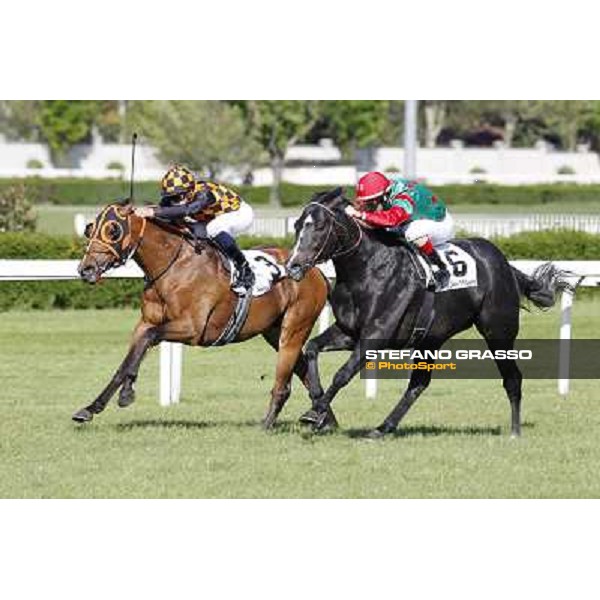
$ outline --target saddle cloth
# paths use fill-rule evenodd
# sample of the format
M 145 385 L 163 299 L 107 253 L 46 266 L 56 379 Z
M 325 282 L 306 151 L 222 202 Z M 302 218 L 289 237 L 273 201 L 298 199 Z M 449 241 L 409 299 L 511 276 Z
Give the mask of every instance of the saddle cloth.
M 436 289 L 436 292 L 442 292 L 473 287 L 477 287 L 478 283 L 477 276 L 477 266 L 474 258 L 464 250 L 452 243 L 446 243 L 435 247 L 444 262 L 447 266 L 450 276 L 448 284 L 440 289 Z M 426 276 L 426 283 L 429 284 L 433 277 L 430 264 L 419 252 L 415 252 Z
M 286 276 L 285 267 L 277 262 L 274 257 L 264 252 L 257 250 L 245 250 L 244 254 L 255 276 L 255 282 L 252 291 L 252 296 L 256 297 L 266 294 L 273 286 L 273 285 Z M 229 260 L 229 268 L 231 275 L 231 280 L 233 280 L 235 269 L 233 263 Z

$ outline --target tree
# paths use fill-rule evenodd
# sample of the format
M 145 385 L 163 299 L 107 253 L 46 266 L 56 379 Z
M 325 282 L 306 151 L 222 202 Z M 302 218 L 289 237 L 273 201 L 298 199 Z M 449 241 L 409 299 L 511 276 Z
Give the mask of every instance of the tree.
M 16 140 L 37 141 L 39 138 L 39 128 L 38 124 L 40 105 L 41 101 L 0 101 L 0 132 L 4 134 L 9 140 Z
M 35 231 L 37 217 L 34 209 L 32 200 L 27 195 L 25 186 L 21 183 L 4 189 L 0 191 L 0 232 L 13 231 Z
M 106 141 L 117 141 L 122 127 L 119 103 L 113 100 L 105 101 L 0 101 L 0 131 L 11 140 L 39 141 L 49 143 L 55 158 L 60 161 L 73 144 L 85 140 L 89 136 L 92 126 L 96 126 Z
M 133 103 L 128 112 L 128 124 L 132 129 L 136 129 L 156 146 L 162 159 L 168 162 L 181 162 L 193 169 L 207 172 L 209 177 L 217 178 L 227 166 L 247 169 L 255 165 L 260 156 L 260 146 L 248 136 L 240 108 L 220 101 L 145 101 Z
M 563 147 L 570 151 L 574 151 L 579 140 L 580 131 L 584 125 L 593 116 L 596 106 L 595 101 L 566 101 L 553 100 L 549 101 L 540 101 L 536 102 L 538 114 L 545 122 L 549 129 L 554 130 L 559 136 Z
M 37 118 L 42 138 L 48 143 L 52 160 L 55 165 L 60 165 L 64 163 L 69 149 L 77 143 L 85 140 L 89 135 L 95 120 L 101 108 L 101 102 L 94 101 L 45 100 L 40 102 L 39 113 Z
M 469 121 L 470 126 L 497 125 L 502 127 L 504 144 L 508 147 L 512 147 L 518 127 L 528 121 L 539 117 L 539 110 L 538 101 L 524 100 L 487 100 L 483 101 L 465 101 L 461 103 L 462 109 L 459 113 Z
M 288 148 L 302 139 L 316 124 L 324 113 L 324 101 L 275 101 L 253 100 L 239 102 L 246 115 L 251 133 L 268 154 L 273 175 L 273 179 L 270 193 L 270 202 L 272 206 L 280 206 L 280 188 L 285 162 L 285 156 Z
M 353 157 L 356 149 L 381 141 L 387 122 L 389 110 L 389 101 L 337 100 L 335 101 L 324 101 L 323 116 L 327 123 L 326 130 L 347 157 Z
M 422 102 L 425 127 L 425 148 L 435 148 L 437 139 L 445 125 L 448 106 L 448 101 L 440 100 L 424 100 Z

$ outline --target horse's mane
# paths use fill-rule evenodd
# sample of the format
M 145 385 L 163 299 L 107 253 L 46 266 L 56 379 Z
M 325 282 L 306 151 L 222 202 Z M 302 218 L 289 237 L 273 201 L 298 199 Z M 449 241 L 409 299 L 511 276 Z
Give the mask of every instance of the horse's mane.
M 161 219 L 155 218 L 149 218 L 148 220 L 154 225 L 166 232 L 176 235 L 185 239 L 189 241 L 193 241 L 193 237 L 191 233 L 187 228 L 176 225 Z
M 315 193 L 311 199 L 311 203 L 315 203 L 320 204 L 334 210 L 341 209 L 350 202 L 344 197 L 344 191 L 342 187 L 333 188 L 335 189 Z
M 344 191 L 342 187 L 337 187 L 333 189 L 315 193 L 311 199 L 311 203 L 317 203 L 335 211 L 339 216 L 349 219 L 346 215 L 344 209 L 351 202 L 344 195 Z M 395 235 L 381 228 L 374 228 L 366 226 L 361 223 L 360 225 L 365 235 L 383 245 L 389 247 L 395 248 L 404 247 L 410 249 L 407 243 L 400 239 Z

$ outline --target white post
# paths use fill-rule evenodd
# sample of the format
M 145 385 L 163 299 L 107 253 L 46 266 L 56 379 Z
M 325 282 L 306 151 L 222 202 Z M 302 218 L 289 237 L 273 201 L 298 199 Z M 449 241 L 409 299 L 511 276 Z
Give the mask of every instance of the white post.
M 179 402 L 181 386 L 182 345 L 168 342 L 162 342 L 160 345 L 160 389 L 159 400 L 161 406 L 168 406 Z
M 417 116 L 418 100 L 405 100 L 404 123 L 404 171 L 403 176 L 409 178 L 415 178 L 417 174 L 416 163 L 417 141 Z
M 319 334 L 322 334 L 329 326 L 329 324 L 331 309 L 328 303 L 326 303 L 320 315 L 319 320 Z
M 377 379 L 365 379 L 365 395 L 367 399 L 375 399 L 377 395 L 377 391 L 378 381 Z
M 171 377 L 171 404 L 179 403 L 181 391 L 182 373 L 182 367 L 183 345 L 179 343 L 172 343 Z
M 559 370 L 558 391 L 560 395 L 567 396 L 570 382 L 569 377 L 570 353 L 571 325 L 571 317 L 574 294 L 568 290 L 562 292 L 561 305 L 560 345 L 559 352 Z

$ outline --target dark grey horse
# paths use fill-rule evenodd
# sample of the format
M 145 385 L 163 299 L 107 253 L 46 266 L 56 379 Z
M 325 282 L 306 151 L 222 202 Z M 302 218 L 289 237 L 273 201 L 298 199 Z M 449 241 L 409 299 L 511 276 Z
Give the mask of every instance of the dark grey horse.
M 366 229 L 343 212 L 347 202 L 339 189 L 316 195 L 305 208 L 296 225 L 296 242 L 287 264 L 288 274 L 298 281 L 313 264 L 331 259 L 335 265 L 337 280 L 330 299 L 335 321 L 325 332 L 310 341 L 306 348 L 313 406 L 301 419 L 319 429 L 336 424 L 329 406 L 339 390 L 357 374 L 365 362 L 359 343 L 361 339 L 380 340 L 382 349 L 407 347 L 416 313 L 427 292 L 412 250 L 383 232 Z M 558 292 L 568 287 L 565 274 L 550 264 L 543 265 L 531 277 L 512 267 L 497 247 L 485 239 L 463 239 L 453 242 L 472 256 L 477 264 L 478 286 L 435 294 L 434 301 L 435 317 L 427 334 L 414 346 L 420 349 L 437 350 L 450 338 L 474 325 L 492 351 L 512 349 L 519 330 L 519 313 L 523 296 L 542 308 L 554 306 Z M 431 371 L 414 370 L 411 376 L 408 387 L 398 403 L 382 423 L 369 435 L 377 437 L 393 432 L 412 405 L 428 386 L 431 379 Z M 522 376 L 515 360 L 504 359 L 496 361 L 511 408 L 511 434 L 520 436 L 520 413 Z M 329 388 L 324 392 L 320 384 L 317 359 L 321 351 L 351 350 L 350 357 L 335 375 Z

